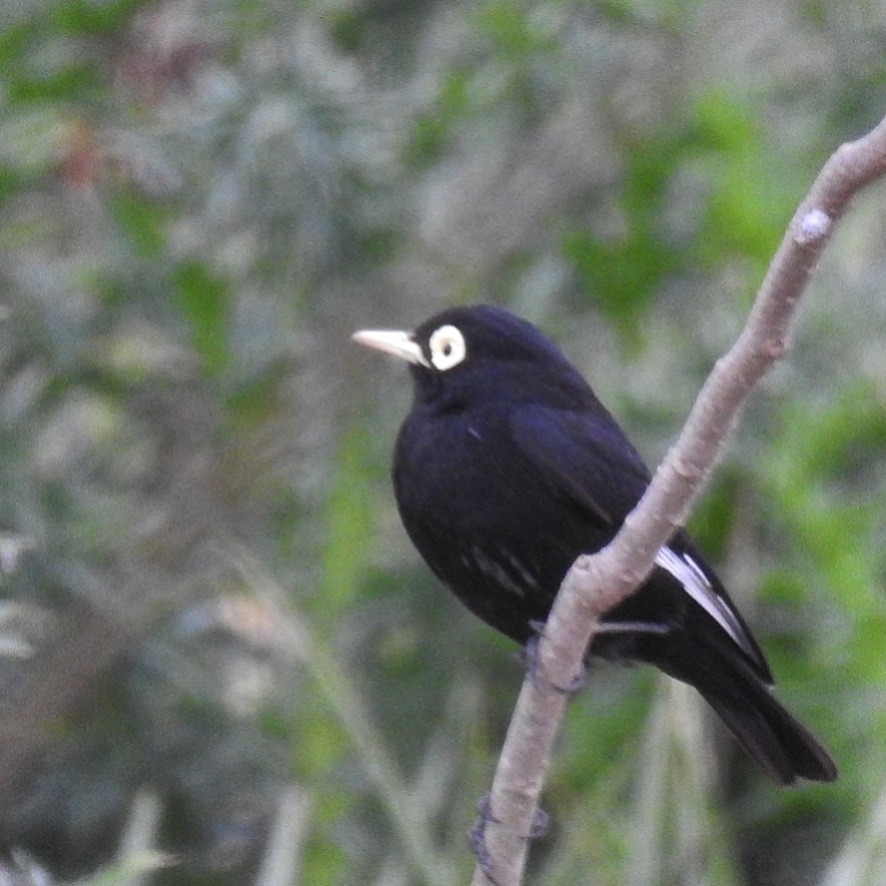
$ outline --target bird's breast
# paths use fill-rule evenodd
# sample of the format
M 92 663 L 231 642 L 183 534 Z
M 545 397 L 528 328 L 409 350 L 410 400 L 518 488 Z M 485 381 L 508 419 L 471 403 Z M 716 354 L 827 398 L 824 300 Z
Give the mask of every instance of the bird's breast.
M 421 414 L 407 421 L 401 430 L 395 451 L 394 478 L 397 498 L 407 520 L 427 519 L 466 534 L 481 532 L 488 527 L 504 525 L 514 519 L 526 505 L 526 492 L 538 484 L 531 476 L 530 466 L 518 451 L 509 437 L 507 425 L 495 417 L 466 411 L 434 418 Z
M 503 424 L 488 416 L 449 415 L 445 420 L 420 419 L 404 423 L 395 451 L 394 482 L 397 501 L 404 527 L 431 569 L 477 616 L 522 643 L 528 638 L 530 621 L 544 619 L 550 604 L 551 586 L 555 591 L 560 579 L 552 573 L 560 567 L 554 564 L 555 551 L 537 518 L 538 483 L 526 462 L 509 441 Z

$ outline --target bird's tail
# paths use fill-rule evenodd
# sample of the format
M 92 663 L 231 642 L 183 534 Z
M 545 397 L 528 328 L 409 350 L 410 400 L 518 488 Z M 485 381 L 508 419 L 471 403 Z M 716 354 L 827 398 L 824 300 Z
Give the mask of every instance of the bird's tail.
M 736 699 L 699 690 L 744 748 L 770 777 L 780 784 L 789 785 L 799 778 L 823 782 L 834 781 L 837 776 L 837 767 L 829 755 L 809 730 L 778 702 L 767 687 L 758 684 L 748 696 Z
M 670 657 L 664 670 L 672 676 L 695 687 L 716 712 L 744 748 L 773 780 L 784 785 L 792 784 L 799 778 L 823 782 L 833 781 L 837 776 L 837 766 L 810 731 L 782 706 L 768 686 L 738 651 L 718 649 L 715 656 L 698 655 Z

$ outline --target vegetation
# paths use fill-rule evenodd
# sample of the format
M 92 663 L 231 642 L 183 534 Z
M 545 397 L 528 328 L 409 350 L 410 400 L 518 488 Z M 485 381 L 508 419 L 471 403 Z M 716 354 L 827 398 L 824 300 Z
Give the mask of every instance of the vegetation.
M 424 569 L 399 526 L 387 475 L 393 436 L 410 397 L 404 372 L 349 345 L 352 329 L 409 326 L 450 304 L 491 301 L 539 323 L 584 371 L 653 465 L 673 439 L 704 375 L 735 334 L 791 213 L 826 156 L 883 116 L 886 18 L 870 4 L 849 11 L 813 0 L 734 4 L 719 0 L 498 0 L 409 3 L 253 0 L 21 0 L 0 11 L 0 568 L 0 839 L 5 874 L 27 883 L 386 884 L 466 882 L 473 864 L 465 844 L 523 673 L 512 646 L 461 610 Z M 532 884 L 876 884 L 886 850 L 886 653 L 884 470 L 886 466 L 886 230 L 880 185 L 854 206 L 819 268 L 791 353 L 756 397 L 692 525 L 770 656 L 783 700 L 819 733 L 842 767 L 839 783 L 779 792 L 738 753 L 692 694 L 644 670 L 597 666 L 572 706 L 546 801 L 553 827 L 533 848 Z

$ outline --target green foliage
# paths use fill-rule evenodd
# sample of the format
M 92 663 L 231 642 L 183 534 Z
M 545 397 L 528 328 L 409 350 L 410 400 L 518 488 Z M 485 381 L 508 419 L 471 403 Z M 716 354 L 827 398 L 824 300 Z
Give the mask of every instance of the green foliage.
M 695 107 L 692 141 L 703 163 L 710 168 L 710 192 L 698 236 L 700 261 L 718 264 L 739 256 L 751 262 L 755 273 L 762 274 L 782 236 L 786 219 L 790 217 L 807 183 L 787 165 L 776 172 L 771 161 L 773 147 L 766 142 L 752 104 L 723 93 L 703 95 Z
M 224 369 L 229 359 L 227 344 L 227 309 L 229 298 L 225 283 L 212 275 L 203 263 L 193 260 L 182 263 L 172 274 L 177 296 L 177 302 L 187 323 L 193 347 L 201 356 L 207 375 L 215 376 Z
M 666 201 L 669 175 L 678 167 L 682 150 L 680 139 L 655 138 L 647 141 L 628 141 L 624 146 L 626 161 L 618 207 L 625 221 L 626 229 L 614 238 L 596 236 L 586 229 L 577 229 L 568 233 L 564 239 L 564 254 L 574 266 L 581 289 L 589 294 L 611 322 L 629 337 L 636 337 L 643 312 L 659 291 L 665 280 L 679 272 L 679 255 L 666 240 L 661 225 L 661 218 Z
M 115 222 L 126 236 L 135 255 L 146 258 L 156 258 L 162 254 L 165 245 L 165 233 L 162 214 L 148 201 L 128 189 L 122 189 L 114 192 L 110 203 Z M 184 268 L 178 273 L 185 278 L 180 284 L 180 288 L 184 289 L 189 285 L 188 277 L 194 278 L 190 285 L 190 289 L 199 291 L 201 287 L 196 270 Z M 188 301 L 187 293 L 182 294 L 183 301 Z M 194 301 L 193 295 L 189 301 Z
M 551 34 L 533 20 L 526 5 L 518 0 L 492 0 L 482 4 L 476 14 L 475 21 L 479 34 L 488 38 L 495 52 L 499 53 L 511 63 L 522 58 L 531 59 L 540 52 L 554 51 L 556 43 Z
M 370 467 L 367 463 L 368 441 L 364 427 L 359 427 L 344 436 L 339 450 L 335 479 L 330 489 L 326 510 L 328 518 L 328 536 L 322 560 L 322 580 L 318 588 L 318 597 L 322 602 L 322 613 L 334 623 L 342 618 L 348 606 L 353 604 L 359 592 L 367 562 L 373 526 L 373 505 Z

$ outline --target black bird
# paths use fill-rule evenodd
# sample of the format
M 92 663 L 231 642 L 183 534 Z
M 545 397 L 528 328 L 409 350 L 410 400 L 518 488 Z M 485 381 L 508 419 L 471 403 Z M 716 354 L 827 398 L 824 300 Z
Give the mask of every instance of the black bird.
M 414 382 L 414 402 L 397 438 L 393 466 L 395 494 L 404 527 L 429 566 L 469 609 L 493 627 L 524 645 L 533 635 L 533 622 L 544 622 L 566 571 L 577 557 L 608 544 L 651 480 L 646 466 L 616 422 L 565 356 L 531 324 L 499 308 L 477 306 L 446 310 L 411 332 L 363 331 L 353 334 L 356 342 L 406 359 Z M 829 782 L 837 777 L 836 765 L 816 740 L 772 695 L 773 678 L 763 655 L 722 584 L 682 529 L 659 552 L 653 573 L 640 589 L 603 619 L 632 626 L 630 630 L 598 633 L 588 653 L 605 659 L 648 663 L 697 689 L 759 765 L 774 781 L 787 785 L 799 778 Z

